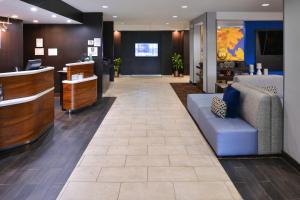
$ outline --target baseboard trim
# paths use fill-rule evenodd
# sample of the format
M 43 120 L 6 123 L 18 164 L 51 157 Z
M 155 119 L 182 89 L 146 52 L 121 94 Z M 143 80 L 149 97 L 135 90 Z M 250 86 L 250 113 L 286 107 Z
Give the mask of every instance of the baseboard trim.
M 283 151 L 282 154 L 282 156 L 285 160 L 299 171 L 300 171 L 300 164 L 293 158 L 288 154 L 287 153 Z

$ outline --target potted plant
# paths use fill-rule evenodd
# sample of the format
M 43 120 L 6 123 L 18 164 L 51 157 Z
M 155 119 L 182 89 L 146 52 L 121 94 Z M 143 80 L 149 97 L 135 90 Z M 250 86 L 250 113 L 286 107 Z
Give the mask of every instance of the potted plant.
M 116 57 L 118 58 L 114 59 L 114 65 L 115 77 L 119 77 L 120 68 L 121 62 L 122 64 L 122 59 L 120 57 Z
M 178 53 L 174 53 L 174 55 L 172 57 L 173 72 L 175 77 L 179 77 L 180 76 L 178 75 L 183 73 L 183 63 L 182 56 Z

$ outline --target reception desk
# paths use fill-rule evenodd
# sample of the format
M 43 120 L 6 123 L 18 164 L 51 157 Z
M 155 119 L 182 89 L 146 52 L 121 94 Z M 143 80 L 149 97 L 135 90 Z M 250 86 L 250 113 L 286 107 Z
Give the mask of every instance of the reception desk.
M 33 71 L 26 71 L 6 73 L 0 73 L 0 84 L 2 85 L 3 99 L 0 103 L 0 150 L 5 150 L 32 142 L 41 136 L 47 129 L 53 125 L 54 121 L 54 81 L 53 66 Z
M 62 99 L 63 109 L 69 111 L 69 112 L 73 111 L 78 110 L 87 106 L 93 105 L 97 100 L 97 81 L 98 77 L 94 73 L 94 64 L 93 60 L 88 62 L 83 62 L 67 64 L 66 67 L 66 80 L 62 81 L 62 86 L 63 92 Z M 76 76 L 80 76 L 80 78 L 75 78 Z

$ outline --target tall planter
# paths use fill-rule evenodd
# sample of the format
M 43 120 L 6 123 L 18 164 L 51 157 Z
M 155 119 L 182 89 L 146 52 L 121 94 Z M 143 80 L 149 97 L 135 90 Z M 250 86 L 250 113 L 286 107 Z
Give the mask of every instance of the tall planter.
M 183 63 L 182 56 L 180 54 L 176 53 L 175 52 L 173 56 L 172 56 L 173 72 L 173 73 L 175 77 L 180 77 L 178 76 L 182 75 L 183 71 Z
M 122 62 L 122 60 L 119 56 L 118 58 L 114 59 L 114 67 L 115 77 L 119 77 L 120 70 L 120 66 Z

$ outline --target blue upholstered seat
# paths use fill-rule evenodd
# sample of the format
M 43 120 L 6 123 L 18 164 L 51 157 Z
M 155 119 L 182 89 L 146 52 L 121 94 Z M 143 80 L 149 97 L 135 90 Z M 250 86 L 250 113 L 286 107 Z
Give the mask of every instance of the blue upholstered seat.
M 257 129 L 254 128 L 245 121 L 239 118 L 230 118 L 222 119 L 215 116 L 211 111 L 210 107 L 212 98 L 217 95 L 213 94 L 198 94 L 196 95 L 188 95 L 188 109 L 191 114 L 199 126 L 202 132 L 218 156 L 231 156 L 252 155 L 256 155 L 258 151 Z

